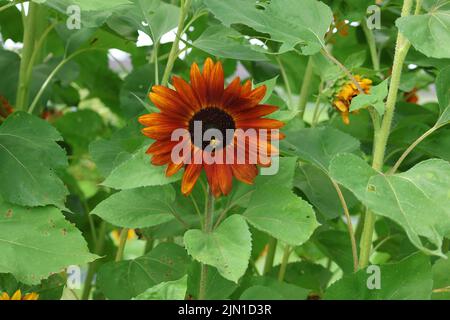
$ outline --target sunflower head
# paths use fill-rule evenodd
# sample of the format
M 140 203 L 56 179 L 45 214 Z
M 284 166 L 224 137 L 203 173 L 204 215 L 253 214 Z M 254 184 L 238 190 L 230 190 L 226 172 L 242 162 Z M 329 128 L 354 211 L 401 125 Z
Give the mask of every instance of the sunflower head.
M 215 196 L 226 195 L 231 191 L 233 176 L 244 183 L 251 184 L 258 173 L 257 165 L 270 165 L 270 158 L 279 151 L 270 143 L 283 137 L 278 131 L 284 124 L 277 120 L 263 118 L 279 109 L 275 106 L 260 103 L 266 93 L 265 85 L 253 89 L 251 81 L 247 81 L 242 85 L 239 77 L 235 78 L 225 89 L 224 82 L 224 71 L 220 62 L 214 63 L 209 57 L 205 62 L 202 72 L 194 62 L 190 72 L 190 83 L 177 76 L 173 76 L 173 89 L 158 85 L 153 87 L 149 97 L 160 112 L 143 115 L 139 119 L 140 123 L 145 126 L 142 133 L 155 141 L 146 152 L 152 155 L 152 165 L 167 165 L 166 176 L 172 176 L 183 168 L 182 193 L 188 195 L 192 190 L 202 171 L 205 171 L 209 186 Z
M 342 85 L 337 93 L 333 102 L 333 106 L 340 112 L 343 122 L 348 125 L 350 123 L 349 118 L 350 111 L 349 111 L 352 99 L 360 93 L 358 89 L 355 84 L 351 81 L 347 81 Z M 357 75 L 354 77 L 366 94 L 370 93 L 372 85 L 372 80 Z
M 39 296 L 37 293 L 33 292 L 23 295 L 22 294 L 20 289 L 19 289 L 11 296 L 6 292 L 1 293 L 0 296 L 0 300 L 38 300 Z

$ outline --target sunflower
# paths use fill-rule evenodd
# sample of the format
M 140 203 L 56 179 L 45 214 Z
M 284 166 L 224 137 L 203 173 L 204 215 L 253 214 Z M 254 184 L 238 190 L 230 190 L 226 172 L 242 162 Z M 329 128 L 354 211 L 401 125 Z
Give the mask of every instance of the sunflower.
M 342 119 L 344 123 L 348 125 L 350 121 L 349 120 L 349 115 L 350 111 L 349 111 L 352 99 L 358 95 L 359 91 L 355 84 L 351 81 L 349 81 L 344 84 L 336 95 L 333 105 L 341 114 Z M 370 93 L 370 90 L 372 86 L 372 80 L 356 75 L 355 79 L 359 84 L 366 94 Z
M 11 106 L 6 98 L 0 95 L 0 117 L 5 119 L 11 114 L 14 112 L 13 107 Z
M 171 176 L 184 169 L 181 190 L 184 195 L 189 195 L 204 169 L 210 189 L 215 197 L 229 194 L 232 188 L 232 178 L 251 185 L 258 172 L 257 165 L 270 166 L 272 156 L 277 155 L 278 149 L 269 142 L 283 138 L 278 130 L 284 125 L 281 121 L 263 118 L 279 109 L 275 106 L 260 103 L 266 93 L 266 86 L 262 85 L 254 89 L 250 80 L 242 85 L 238 76 L 224 89 L 224 72 L 221 62 L 214 63 L 209 57 L 205 62 L 202 73 L 195 62 L 191 67 L 190 74 L 190 84 L 178 76 L 173 77 L 173 89 L 158 85 L 153 87 L 149 96 L 154 105 L 162 112 L 143 115 L 139 119 L 140 123 L 146 127 L 142 131 L 145 136 L 156 140 L 149 148 L 147 153 L 152 155 L 151 164 L 156 165 L 167 165 L 166 176 Z M 183 147 L 188 151 L 181 155 L 176 162 L 171 153 L 180 142 L 172 139 L 172 135 L 177 128 L 185 132 L 183 139 Z M 206 161 L 211 158 L 226 160 L 237 156 L 237 154 L 244 155 L 245 159 L 230 161 Z M 250 130 L 257 132 L 255 139 L 246 139 L 246 133 Z M 207 130 L 214 129 L 217 134 L 206 139 Z M 203 139 L 196 139 L 200 133 Z M 200 122 L 200 131 L 196 131 Z
M 34 292 L 26 294 L 22 296 L 21 290 L 19 289 L 10 297 L 7 292 L 2 292 L 4 293 L 0 294 L 0 300 L 38 300 L 39 296 L 38 294 Z

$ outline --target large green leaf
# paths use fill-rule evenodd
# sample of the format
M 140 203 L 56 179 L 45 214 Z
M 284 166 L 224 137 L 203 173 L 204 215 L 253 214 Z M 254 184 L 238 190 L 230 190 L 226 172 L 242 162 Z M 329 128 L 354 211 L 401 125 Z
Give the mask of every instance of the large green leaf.
M 377 85 L 372 87 L 369 94 L 359 95 L 352 99 L 350 107 L 350 111 L 354 111 L 371 106 L 375 108 L 380 115 L 383 116 L 385 107 L 384 101 L 388 93 L 388 79 L 387 79 Z
M 313 54 L 319 51 L 324 45 L 324 37 L 332 21 L 332 13 L 329 7 L 323 3 L 315 0 L 305 0 L 301 1 L 293 0 L 279 0 L 264 4 L 260 2 L 257 4 L 255 0 L 205 0 L 204 2 L 208 8 L 224 25 L 229 26 L 236 24 L 243 24 L 248 26 L 259 32 L 269 34 L 272 40 L 284 43 L 280 51 L 286 51 L 290 50 L 298 44 L 305 46 L 302 49 L 304 54 Z
M 65 141 L 69 143 L 73 149 L 74 153 L 78 154 L 87 152 L 89 143 L 97 138 L 101 133 L 104 128 L 104 124 L 102 119 L 99 114 L 91 110 L 81 110 L 79 111 L 66 113 L 63 117 L 59 118 L 54 124 L 55 126 L 62 135 Z
M 144 152 L 149 148 L 146 146 L 135 153 L 132 157 L 121 164 L 112 171 L 102 184 L 115 189 L 131 189 L 146 186 L 158 186 L 167 184 L 179 180 L 181 177 L 181 173 L 175 175 L 171 177 L 165 177 L 165 166 L 155 166 L 150 163 L 150 157 Z
M 187 287 L 187 277 L 186 275 L 178 280 L 163 282 L 148 289 L 144 292 L 138 295 L 134 300 L 184 300 L 186 295 Z
M 23 112 L 17 112 L 10 116 L 0 127 L 0 178 L 2 182 L 0 186 L 0 194 L 7 201 L 21 205 L 38 206 L 52 204 L 63 207 L 67 191 L 62 182 L 55 173 L 55 169 L 67 166 L 65 153 L 56 142 L 62 139 L 59 133 L 51 126 L 47 122 Z
M 325 299 L 338 300 L 356 299 L 361 300 L 421 300 L 430 299 L 433 283 L 430 263 L 429 258 L 421 254 L 415 254 L 397 263 L 383 265 L 379 266 L 380 270 L 380 288 L 369 289 L 367 284 L 372 281 L 368 278 L 375 275 L 372 271 L 365 269 L 352 274 L 348 274 L 333 284 L 325 293 Z
M 195 40 L 192 45 L 197 48 L 206 52 L 214 56 L 239 60 L 262 61 L 267 60 L 264 54 L 256 51 L 252 47 L 238 32 L 233 29 L 218 25 L 216 26 L 212 26 L 205 30 L 198 39 Z
M 248 226 L 242 216 L 238 215 L 232 215 L 221 223 L 218 228 L 211 233 L 206 233 L 199 230 L 190 230 L 185 233 L 184 238 L 184 243 L 189 254 L 196 260 L 202 263 L 214 266 L 223 277 L 232 281 L 237 282 L 247 269 L 251 253 L 251 235 Z
M 441 109 L 441 115 L 437 121 L 436 126 L 444 126 L 450 122 L 450 66 L 445 68 L 440 71 L 436 80 L 436 89 L 440 107 Z
M 319 224 L 317 223 L 314 212 L 310 204 L 294 194 L 292 190 L 293 178 L 297 163 L 297 158 L 294 157 L 290 158 L 281 158 L 279 172 L 274 176 L 264 176 L 258 177 L 255 183 L 256 187 L 252 194 L 246 210 L 243 215 L 254 227 L 269 234 L 278 239 L 292 245 L 299 245 L 307 241 Z
M 124 162 L 132 158 L 133 153 L 137 151 L 144 143 L 146 139 L 141 132 L 141 127 L 137 121 L 134 120 L 123 128 L 115 132 L 114 133 L 109 140 L 105 139 L 99 139 L 92 142 L 89 146 L 89 153 L 92 157 L 97 167 L 102 175 L 106 176 L 110 174 L 112 170 Z
M 139 295 L 149 288 L 163 282 L 176 280 L 184 276 L 187 272 L 189 260 L 185 250 L 180 246 L 170 243 L 162 243 L 145 255 L 133 260 L 117 262 L 108 262 L 99 269 L 97 281 L 98 285 L 105 296 L 110 299 L 130 299 Z
M 442 258 L 438 260 L 434 263 L 432 267 L 433 279 L 433 291 L 432 300 L 450 300 L 450 272 L 449 274 L 450 266 L 450 253 L 446 253 L 447 259 Z
M 357 151 L 360 145 L 359 141 L 351 136 L 331 127 L 324 127 L 320 128 L 313 128 L 303 129 L 293 132 L 286 133 L 286 139 L 281 142 L 282 149 L 284 149 L 290 154 L 297 156 L 302 160 L 311 163 L 327 172 L 330 160 L 337 154 L 347 152 L 351 153 Z
M 124 190 L 114 194 L 99 204 L 91 213 L 100 217 L 104 220 L 116 226 L 128 228 L 142 228 L 155 226 L 173 220 L 176 214 L 173 204 L 175 201 L 175 191 L 171 185 L 159 187 L 146 187 L 128 190 Z
M 64 216 L 59 209 L 50 206 L 37 208 L 26 208 L 10 204 L 0 199 L 0 273 L 11 273 L 20 281 L 27 284 L 37 284 L 43 279 L 54 273 L 61 272 L 66 266 L 84 264 L 93 260 L 97 257 L 90 253 L 80 231 L 73 225 L 65 220 Z
M 446 0 L 427 1 L 433 3 L 426 14 L 414 15 L 399 18 L 396 22 L 396 24 L 400 31 L 412 44 L 415 48 L 429 57 L 440 58 L 450 58 L 450 47 L 447 45 L 450 41 L 450 3 Z
M 209 266 L 206 275 L 205 286 L 205 290 L 204 295 L 206 300 L 221 300 L 229 298 L 229 297 L 237 287 L 237 284 L 234 282 L 226 279 L 220 275 L 216 268 Z M 195 300 L 198 299 L 200 283 L 201 273 L 201 264 L 194 260 L 189 271 L 188 286 L 188 296 Z
M 351 154 L 343 154 L 335 157 L 330 165 L 330 173 L 333 178 L 351 191 L 370 209 L 377 214 L 390 218 L 399 224 L 406 232 L 412 243 L 418 248 L 428 253 L 442 256 L 441 250 L 443 237 L 450 235 L 450 200 L 448 196 L 448 190 L 450 190 L 450 165 L 447 161 L 436 159 L 428 160 L 418 164 L 406 172 L 393 175 L 385 175 L 374 170 L 363 160 Z M 426 245 L 420 237 L 425 237 L 432 245 L 432 247 Z

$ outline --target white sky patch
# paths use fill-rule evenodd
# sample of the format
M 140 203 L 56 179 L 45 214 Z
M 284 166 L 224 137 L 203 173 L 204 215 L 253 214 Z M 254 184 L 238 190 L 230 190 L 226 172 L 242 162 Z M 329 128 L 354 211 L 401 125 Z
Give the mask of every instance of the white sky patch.
M 358 27 L 360 24 L 360 22 L 354 21 L 350 23 L 350 26 L 354 27 Z
M 132 66 L 131 55 L 128 53 L 124 51 L 117 49 L 113 48 L 108 50 L 108 64 L 110 69 L 115 72 L 119 74 L 127 73 L 131 72 L 133 68 Z
M 151 38 L 145 33 L 139 30 L 138 31 L 138 39 L 136 43 L 137 48 L 138 47 L 149 46 L 153 45 L 153 42 Z
M 13 51 L 18 51 L 22 49 L 23 47 L 23 43 L 19 42 L 14 42 L 13 40 L 9 39 L 7 39 L 3 44 L 4 49 L 6 50 Z
M 24 12 L 27 16 L 28 12 L 29 3 L 28 2 L 24 2 L 21 4 L 17 4 L 15 5 L 18 9 L 19 10 L 21 11 L 23 5 L 24 11 Z
M 335 26 L 332 31 L 333 33 L 337 33 L 338 31 L 338 30 Z
M 408 67 L 409 70 L 413 70 L 417 68 L 418 66 L 414 64 L 409 64 Z
M 260 40 L 255 38 L 251 38 L 250 40 L 249 38 L 249 42 L 251 45 L 255 45 L 261 47 L 265 49 L 269 49 L 268 48 L 263 41 Z

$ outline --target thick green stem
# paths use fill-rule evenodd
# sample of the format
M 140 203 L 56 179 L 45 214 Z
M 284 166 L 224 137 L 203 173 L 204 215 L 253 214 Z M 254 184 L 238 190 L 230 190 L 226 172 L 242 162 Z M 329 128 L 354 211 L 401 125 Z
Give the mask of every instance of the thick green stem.
M 184 27 L 185 20 L 190 8 L 191 0 L 181 0 L 181 11 L 179 19 L 176 37 L 172 45 L 171 49 L 161 83 L 165 87 L 168 83 L 170 75 L 173 69 L 174 64 L 178 56 L 179 47 L 179 43 L 181 38 Z
M 39 5 L 34 2 L 29 2 L 28 15 L 24 17 L 23 21 L 24 25 L 23 47 L 19 72 L 19 77 L 16 98 L 15 110 L 25 110 L 28 104 L 31 75 L 32 74 L 27 71 L 33 67 L 30 64 L 35 49 L 36 33 L 39 11 Z
M 381 126 L 378 132 L 375 136 L 372 167 L 376 170 L 381 171 L 383 167 L 387 142 L 389 137 L 393 119 L 404 61 L 410 47 L 409 41 L 399 32 L 398 34 L 389 89 L 385 110 L 385 114 L 382 121 Z M 360 254 L 359 265 L 361 269 L 368 265 L 371 253 L 373 232 L 376 218 L 373 212 L 367 210 L 365 217 L 364 225 L 360 245 Z M 413 0 L 404 0 L 401 17 L 410 15 L 413 3 Z M 418 7 L 420 10 L 420 1 L 417 2 Z
M 291 247 L 288 245 L 286 245 L 284 249 L 282 260 L 280 267 L 278 276 L 278 280 L 279 282 L 283 282 L 286 272 L 289 259 L 291 252 Z
M 300 118 L 303 119 L 303 117 L 307 103 L 311 85 L 311 81 L 313 77 L 313 60 L 311 56 L 308 59 L 307 65 L 306 67 L 300 92 L 298 108 Z M 321 92 L 319 92 L 320 96 Z
M 211 233 L 212 229 L 212 225 L 214 210 L 214 197 L 210 189 L 207 197 L 207 201 L 204 219 L 204 233 Z M 198 300 L 205 300 L 206 296 L 207 277 L 208 269 L 207 264 L 201 264 L 201 271 L 199 287 L 199 291 Z
M 276 239 L 272 237 L 269 239 L 268 248 L 268 249 L 263 272 L 264 275 L 270 272 L 273 266 L 275 254 L 276 252 L 277 243 L 277 239 Z
M 6 4 L 1 7 L 0 8 L 0 12 L 1 12 L 18 4 L 23 3 L 28 1 L 12 1 Z
M 117 262 L 121 261 L 123 258 L 125 248 L 128 236 L 128 234 L 129 228 L 123 228 L 121 231 L 120 235 L 119 244 L 115 260 Z

